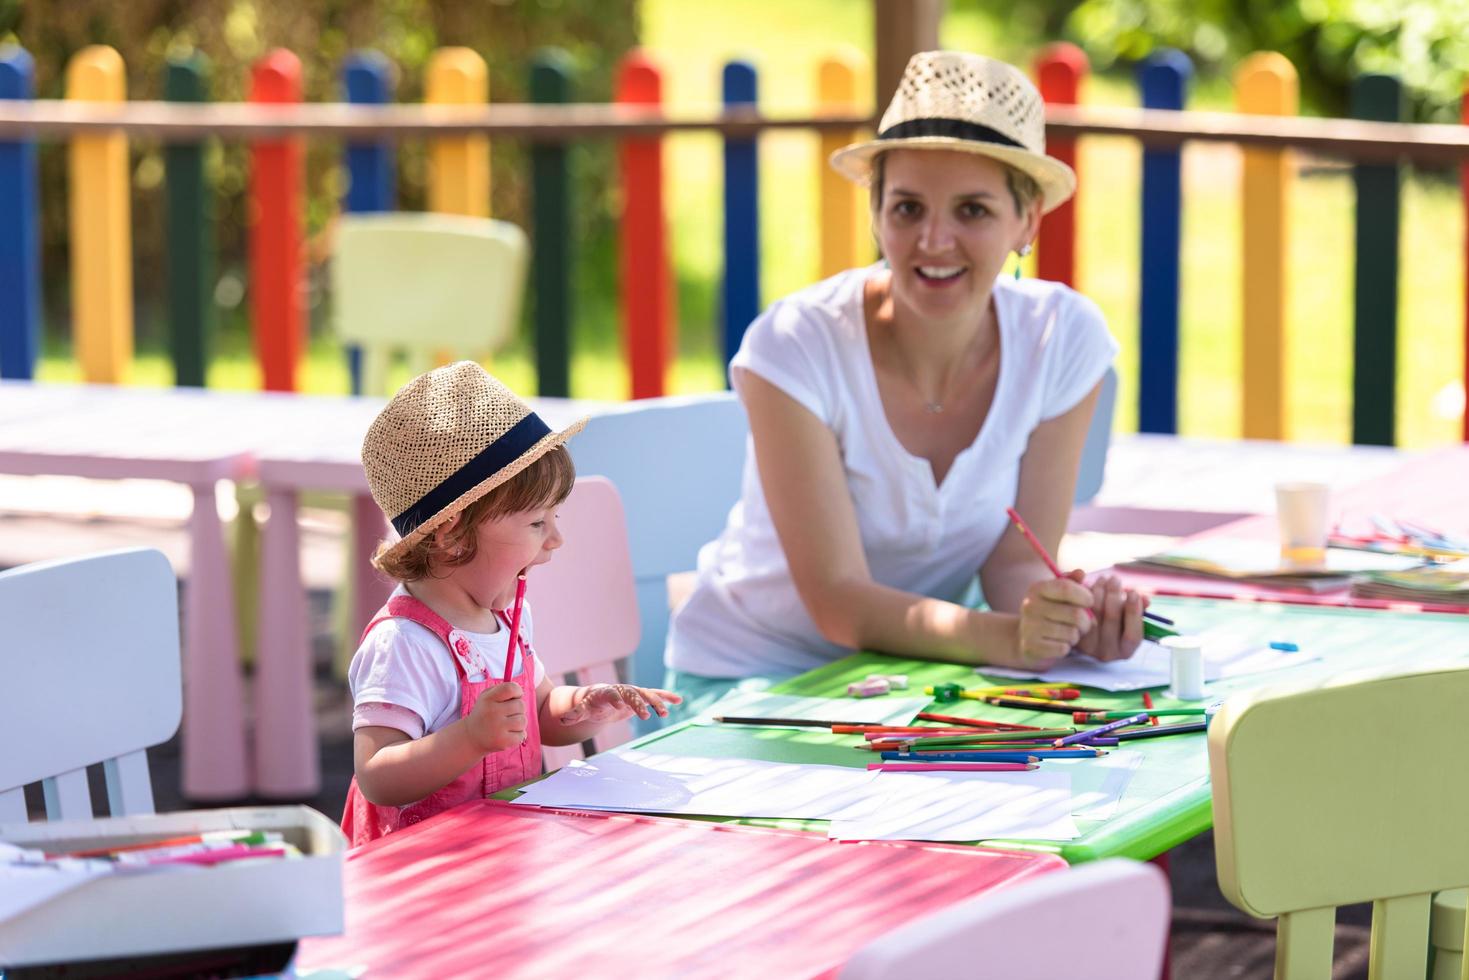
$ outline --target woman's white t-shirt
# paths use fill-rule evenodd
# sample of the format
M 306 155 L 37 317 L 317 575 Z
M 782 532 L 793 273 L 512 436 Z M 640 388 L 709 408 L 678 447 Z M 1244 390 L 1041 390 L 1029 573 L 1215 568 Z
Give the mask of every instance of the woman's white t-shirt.
M 353 730 L 370 724 L 398 728 L 414 739 L 437 731 L 459 719 L 461 712 L 460 684 L 450 650 L 435 632 L 411 620 L 396 616 L 380 623 L 368 633 L 354 655 L 349 668 L 349 683 L 354 702 Z M 487 670 L 493 677 L 503 677 L 510 631 L 504 627 L 493 634 L 453 630 L 469 640 L 469 661 L 465 667 L 470 681 L 483 681 Z M 523 604 L 520 630 L 526 646 L 532 649 L 535 686 L 539 685 L 547 672 L 533 649 L 533 618 L 528 600 Z M 510 677 L 519 676 L 523 670 L 521 651 L 517 645 Z M 408 591 L 399 585 L 392 595 L 407 595 Z
M 750 326 L 730 367 L 736 389 L 741 368 L 752 371 L 793 398 L 830 428 L 837 439 L 868 565 L 874 581 L 897 589 L 951 601 L 962 597 L 1006 528 L 1005 508 L 1014 505 L 1022 456 L 1035 427 L 1070 410 L 1096 386 L 1118 350 L 1095 303 L 1062 284 L 998 277 L 992 293 L 1000 331 L 1000 366 L 992 405 L 974 442 L 959 453 L 941 484 L 936 486 L 929 462 L 906 451 L 891 429 L 879 396 L 864 321 L 864 284 L 881 266 L 846 271 L 777 302 Z M 802 673 L 851 652 L 825 639 L 810 618 L 795 588 L 763 495 L 752 446 L 747 445 L 741 495 L 720 537 L 700 549 L 696 588 L 671 623 L 665 658 L 669 667 L 688 673 L 721 678 Z

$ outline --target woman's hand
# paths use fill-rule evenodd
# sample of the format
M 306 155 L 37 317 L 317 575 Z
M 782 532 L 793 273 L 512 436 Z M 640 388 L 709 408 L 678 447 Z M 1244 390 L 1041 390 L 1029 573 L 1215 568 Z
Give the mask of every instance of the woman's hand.
M 1083 573 L 1076 569 L 1065 577 L 1038 581 L 1029 586 L 1020 606 L 1017 640 L 1018 666 L 1043 670 L 1067 654 L 1082 638 L 1090 626 L 1088 612 L 1094 601 L 1093 593 L 1082 584 Z
M 683 698 L 675 692 L 620 684 L 595 684 L 578 689 L 573 697 L 571 709 L 559 719 L 562 725 L 571 725 L 585 722 L 599 724 L 623 720 L 635 715 L 646 721 L 654 711 L 660 717 L 668 717 L 667 703 L 680 704 Z
M 487 753 L 500 751 L 520 745 L 526 738 L 526 711 L 523 691 L 519 682 L 508 682 L 494 685 L 481 692 L 465 721 L 467 729 L 473 741 Z
M 1142 614 L 1148 603 L 1146 598 L 1131 589 L 1124 590 L 1116 576 L 1101 576 L 1092 585 L 1093 608 L 1097 615 L 1095 620 L 1075 644 L 1080 651 L 1100 661 L 1124 659 L 1131 657 L 1143 638 Z

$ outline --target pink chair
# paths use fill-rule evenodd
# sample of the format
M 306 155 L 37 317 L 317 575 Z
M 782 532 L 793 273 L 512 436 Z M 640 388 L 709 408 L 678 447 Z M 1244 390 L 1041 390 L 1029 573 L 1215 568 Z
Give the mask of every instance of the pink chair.
M 1049 980 L 1059 975 L 1079 974 L 1100 978 L 1152 978 L 1160 975 L 1170 921 L 1170 894 L 1166 877 L 1157 866 L 1120 858 L 1106 860 L 1033 878 L 1013 886 L 966 900 L 877 937 L 853 955 L 839 975 L 839 980 L 906 980 L 916 976 L 993 978 L 997 980 Z
M 565 541 L 552 561 L 531 571 L 526 595 L 533 608 L 535 628 L 534 646 L 554 683 L 584 684 L 619 681 L 619 663 L 626 673 L 626 660 L 637 647 L 640 635 L 638 608 L 624 510 L 616 487 L 604 477 L 578 478 L 571 494 L 558 510 L 558 524 Z M 632 724 L 625 721 L 602 728 L 592 744 L 545 748 L 543 753 L 547 769 L 558 768 L 573 759 L 620 744 L 632 736 Z

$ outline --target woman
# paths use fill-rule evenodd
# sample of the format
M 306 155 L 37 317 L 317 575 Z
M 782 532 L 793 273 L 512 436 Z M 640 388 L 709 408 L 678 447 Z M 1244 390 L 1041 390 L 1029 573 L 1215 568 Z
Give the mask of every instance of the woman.
M 1053 553 L 1067 524 L 1081 453 L 1101 381 L 1117 349 L 1096 306 L 1063 285 L 1003 276 L 1009 252 L 1028 255 L 1042 214 L 1065 202 L 1076 188 L 1071 168 L 1044 154 L 1043 106 L 1023 73 L 1005 63 L 962 52 L 925 52 L 912 57 L 874 140 L 835 152 L 830 163 L 845 176 L 868 185 L 874 231 L 885 262 L 837 275 L 778 302 L 751 325 L 731 366 L 731 379 L 749 415 L 754 458 L 746 463 L 742 495 L 720 537 L 700 551 L 698 585 L 672 621 L 666 657 L 670 680 L 694 712 L 732 687 L 759 688 L 862 648 L 953 662 L 1044 668 L 1075 647 L 1102 660 L 1130 657 L 1140 641 L 1143 599 L 1107 577 L 1085 587 L 1079 570 L 1057 580 L 1019 534 L 1007 528 L 1006 507 L 1014 506 Z M 958 605 L 977 573 L 990 611 Z

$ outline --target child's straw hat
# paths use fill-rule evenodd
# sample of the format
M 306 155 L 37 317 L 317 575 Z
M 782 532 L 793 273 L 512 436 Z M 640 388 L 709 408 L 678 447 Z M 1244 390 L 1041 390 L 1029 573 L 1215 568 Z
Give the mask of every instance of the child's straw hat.
M 964 52 L 931 51 L 917 53 L 909 60 L 895 95 L 879 123 L 877 139 L 844 147 L 831 155 L 830 164 L 841 174 L 865 186 L 870 180 L 874 156 L 885 151 L 904 147 L 963 151 L 991 157 L 1032 177 L 1042 189 L 1042 213 L 1048 212 L 1068 200 L 1076 189 L 1076 176 L 1069 166 L 1045 154 L 1044 105 L 1037 90 L 1020 70 L 1002 61 Z
M 527 404 L 475 362 L 461 361 L 418 376 L 398 391 L 370 426 L 362 447 L 362 461 L 372 496 L 401 536 L 382 556 L 397 558 L 440 525 L 581 430 L 588 420 L 584 418 L 554 433 Z

